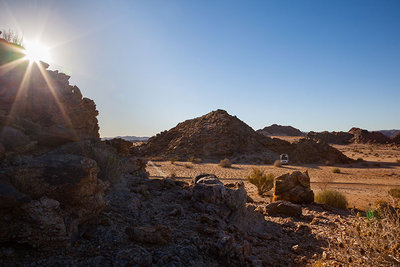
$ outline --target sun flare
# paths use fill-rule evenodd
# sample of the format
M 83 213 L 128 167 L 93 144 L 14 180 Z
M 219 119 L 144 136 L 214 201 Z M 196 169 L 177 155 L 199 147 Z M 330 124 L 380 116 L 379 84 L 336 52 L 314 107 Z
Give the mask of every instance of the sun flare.
M 26 50 L 25 51 L 26 57 L 29 61 L 38 62 L 40 61 L 49 62 L 51 59 L 49 48 L 38 41 L 34 41 L 32 42 L 26 42 L 25 45 Z

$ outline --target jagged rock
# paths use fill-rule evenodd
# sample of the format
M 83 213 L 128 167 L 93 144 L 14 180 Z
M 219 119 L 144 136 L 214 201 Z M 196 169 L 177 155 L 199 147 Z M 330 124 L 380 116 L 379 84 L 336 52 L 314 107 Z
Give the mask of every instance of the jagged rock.
M 63 212 L 60 207 L 60 203 L 54 199 L 50 199 L 46 197 L 43 197 L 38 200 L 32 201 L 22 206 L 23 215 L 19 221 L 17 233 L 18 233 L 18 242 L 22 243 L 26 243 L 35 247 L 42 249 L 47 247 L 52 249 L 56 246 L 64 246 L 69 242 L 69 238 L 64 220 Z
M 150 138 L 148 142 L 138 147 L 132 148 L 132 151 L 141 155 L 165 159 L 176 157 L 182 159 L 199 158 L 205 161 L 217 162 L 224 158 L 228 158 L 234 162 L 250 162 L 253 164 L 257 162 L 263 163 L 267 160 L 273 162 L 278 159 L 280 154 L 289 154 L 289 158 L 297 162 L 310 163 L 318 163 L 325 162 L 327 158 L 331 158 L 336 162 L 349 162 L 350 160 L 339 151 L 326 144 L 318 143 L 311 140 L 301 140 L 297 145 L 277 138 L 270 138 L 256 132 L 250 127 L 238 118 L 230 115 L 225 110 L 217 110 L 200 117 L 182 122 L 175 127 Z
M 268 215 L 277 216 L 283 215 L 285 216 L 296 217 L 300 217 L 302 214 L 302 210 L 300 206 L 287 201 L 277 201 L 269 204 L 265 206 L 265 211 Z
M 396 144 L 400 144 L 400 132 L 395 135 L 394 136 L 392 139 L 392 143 L 393 142 Z
M 192 198 L 194 202 L 200 201 L 203 202 L 217 204 L 225 204 L 231 211 L 235 211 L 240 209 L 244 207 L 247 200 L 247 194 L 244 188 L 243 183 L 237 183 L 235 188 L 227 188 L 223 186 L 223 185 L 216 176 L 211 175 L 200 178 L 196 183 L 193 188 L 193 193 Z
M 126 232 L 130 239 L 140 242 L 153 244 L 164 245 L 171 241 L 172 239 L 172 232 L 171 228 L 163 225 L 158 225 L 154 227 L 146 226 L 140 226 L 126 229 Z
M 357 143 L 361 143 L 380 144 L 387 144 L 393 142 L 390 138 L 386 136 L 382 133 L 378 131 L 368 132 L 370 131 L 353 127 L 355 128 L 349 129 L 349 133 L 353 135 L 352 142 Z
M 27 195 L 20 192 L 8 182 L 0 179 L 0 210 L 11 209 L 19 207 L 25 203 L 30 202 L 31 200 Z
M 276 178 L 274 182 L 274 194 L 273 199 L 274 201 L 281 200 L 289 201 L 293 203 L 299 204 L 304 203 L 312 203 L 314 200 L 314 194 L 310 187 L 310 179 L 307 171 L 303 173 L 299 171 L 294 171 L 294 172 L 282 175 Z
M 114 139 L 106 140 L 105 143 L 115 148 L 117 152 L 118 153 L 126 157 L 129 157 L 130 153 L 130 150 L 132 146 L 132 142 L 124 140 L 125 139 L 119 138 L 112 138 Z
M 345 132 L 330 132 L 326 131 L 322 132 L 316 132 L 310 131 L 306 136 L 311 139 L 316 140 L 320 140 L 329 144 L 333 144 L 346 145 L 351 143 L 352 141 L 353 136 L 351 133 Z
M 304 133 L 302 132 L 298 129 L 291 126 L 285 126 L 274 124 L 273 125 L 262 128 L 264 129 L 257 130 L 257 132 L 266 136 L 304 136 Z
M 130 157 L 125 160 L 122 161 L 123 169 L 124 172 L 136 176 L 147 177 L 148 175 L 146 171 L 146 169 L 147 161 L 143 158 L 134 157 Z
M 103 196 L 108 184 L 97 178 L 97 166 L 94 160 L 74 155 L 47 155 L 30 160 L 24 164 L 8 168 L 3 171 L 0 187 L 0 215 L 10 219 L 2 223 L 0 227 L 3 232 L 8 234 L 0 237 L 0 242 L 16 241 L 20 243 L 26 243 L 42 249 L 60 243 L 65 244 L 66 241 L 76 237 L 79 226 L 89 221 L 106 207 Z
M 332 163 L 342 164 L 346 164 L 350 163 L 354 161 L 346 156 L 335 148 L 322 141 L 318 141 L 316 142 L 310 139 L 300 139 L 295 149 L 290 155 L 290 159 L 298 162 L 307 163 L 323 163 L 328 161 Z
M 28 68 L 28 61 L 22 61 L 13 67 L 0 69 L 0 129 L 2 142 L 7 151 L 26 144 L 30 141 L 35 141 L 38 145 L 53 147 L 67 142 L 81 140 L 89 138 L 99 140 L 97 116 L 98 112 L 93 101 L 83 97 L 78 87 L 70 85 L 68 81 L 70 77 L 57 71 L 47 70 L 49 64 L 41 63 L 33 64 Z M 20 47 L 16 50 L 14 45 L 1 41 L 0 46 L 0 55 L 6 55 L 17 54 L 12 57 L 0 57 L 0 66 L 12 60 L 23 56 L 23 51 Z M 27 68 L 30 72 L 25 83 L 21 83 Z M 3 141 L 4 139 L 13 141 Z
M 4 149 L 12 151 L 25 150 L 24 147 L 28 145 L 30 141 L 29 137 L 27 136 L 21 131 L 12 127 L 6 126 L 7 127 L 3 127 L 0 131 L 0 142 L 4 144 Z

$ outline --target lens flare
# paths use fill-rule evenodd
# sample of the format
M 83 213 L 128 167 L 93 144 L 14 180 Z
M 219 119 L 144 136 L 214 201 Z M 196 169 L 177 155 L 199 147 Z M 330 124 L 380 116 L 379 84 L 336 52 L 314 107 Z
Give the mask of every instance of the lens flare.
M 25 42 L 25 48 L 26 48 L 25 52 L 25 56 L 29 61 L 38 62 L 40 61 L 49 62 L 51 59 L 49 48 L 38 41 L 34 41 L 32 42 Z

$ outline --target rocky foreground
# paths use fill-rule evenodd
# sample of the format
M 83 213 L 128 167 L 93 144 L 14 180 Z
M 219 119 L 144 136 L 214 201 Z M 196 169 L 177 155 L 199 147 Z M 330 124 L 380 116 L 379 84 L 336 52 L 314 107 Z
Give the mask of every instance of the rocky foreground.
M 34 247 L 25 243 L 6 243 L 2 245 L 0 252 L 2 266 L 22 265 L 27 266 L 222 266 L 300 266 L 315 263 L 322 263 L 329 267 L 333 264 L 373 266 L 376 262 L 368 262 L 373 252 L 367 251 L 360 244 L 361 238 L 355 234 L 364 220 L 347 211 L 316 204 L 295 204 L 285 201 L 254 203 L 247 195 L 242 183 L 224 185 L 214 176 L 201 176 L 194 180 L 192 184 L 170 179 L 147 179 L 127 175 L 107 190 L 104 199 L 107 204 L 94 220 L 79 231 L 79 235 L 63 246 L 55 246 L 58 242 L 55 238 L 55 226 L 60 225 L 60 220 L 51 220 L 51 215 L 60 208 L 55 202 L 42 198 L 35 206 L 48 213 L 43 222 L 30 229 L 31 233 L 39 231 L 46 240 Z M 396 262 L 389 259 L 377 261 L 387 264 Z M 49 226 L 53 226 L 53 232 L 43 233 Z

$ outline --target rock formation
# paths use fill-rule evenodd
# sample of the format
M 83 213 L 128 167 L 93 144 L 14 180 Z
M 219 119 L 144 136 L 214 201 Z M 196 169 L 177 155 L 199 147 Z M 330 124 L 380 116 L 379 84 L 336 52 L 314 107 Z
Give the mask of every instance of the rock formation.
M 399 144 L 400 146 L 400 132 L 398 133 L 392 138 L 392 142 L 396 143 L 394 144 Z
M 166 160 L 171 157 L 186 160 L 190 158 L 200 158 L 204 161 L 210 161 L 217 162 L 222 159 L 228 158 L 233 162 L 257 162 L 264 163 L 267 159 L 271 162 L 279 158 L 279 154 L 284 153 L 289 154 L 291 161 L 310 163 L 322 163 L 331 158 L 334 162 L 343 163 L 347 163 L 351 161 L 337 150 L 324 143 L 318 143 L 311 140 L 302 141 L 297 144 L 292 144 L 286 141 L 276 138 L 273 139 L 258 133 L 238 118 L 230 115 L 225 110 L 217 110 L 200 117 L 182 122 L 172 129 L 163 132 L 149 139 L 147 143 L 135 148 L 143 156 L 160 158 Z
M 349 130 L 349 133 L 353 135 L 352 142 L 356 143 L 360 143 L 381 144 L 387 144 L 392 142 L 390 138 L 386 136 L 382 133 L 378 131 L 374 131 L 370 132 L 369 131 L 358 128 L 353 128 Z
M 310 131 L 312 132 L 307 133 L 306 137 L 315 140 L 320 140 L 325 142 L 329 144 L 333 144 L 346 145 L 351 143 L 353 136 L 353 134 L 346 132 L 330 132 L 326 131 L 322 132 L 316 132 Z
M 115 140 L 107 144 L 99 140 L 97 116 L 98 112 L 93 101 L 83 97 L 78 87 L 69 85 L 69 76 L 59 72 L 47 70 L 48 65 L 44 63 L 31 63 L 23 59 L 22 48 L 0 39 L 0 204 L 0 244 L 24 244 L 42 250 L 49 250 L 75 242 L 85 231 L 88 225 L 93 222 L 106 205 L 104 198 L 105 190 L 123 174 L 146 175 L 144 162 L 131 156 L 125 143 Z
M 266 136 L 304 136 L 304 133 L 302 132 L 298 129 L 291 126 L 285 126 L 274 124 L 273 125 L 262 128 L 264 129 L 257 130 L 257 132 Z
M 312 203 L 314 200 L 314 194 L 310 187 L 310 178 L 307 171 L 303 173 L 299 171 L 294 171 L 294 172 L 282 175 L 276 178 L 274 182 L 274 190 L 273 201 L 283 200 L 298 204 L 307 203 Z

